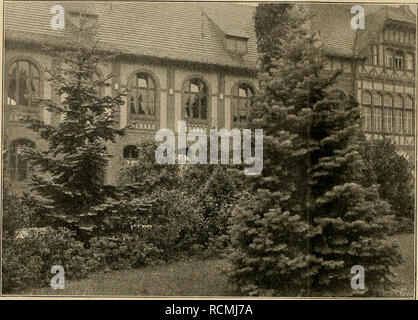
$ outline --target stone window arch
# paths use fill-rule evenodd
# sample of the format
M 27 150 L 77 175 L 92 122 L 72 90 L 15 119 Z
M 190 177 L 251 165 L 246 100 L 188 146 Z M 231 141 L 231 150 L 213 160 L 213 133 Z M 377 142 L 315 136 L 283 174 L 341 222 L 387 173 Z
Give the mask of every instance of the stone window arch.
M 211 99 L 210 88 L 206 80 L 199 76 L 191 76 L 184 81 L 182 87 L 182 118 L 190 122 L 208 124 L 210 123 L 211 107 Z
M 6 101 L 6 105 L 12 107 L 17 107 L 32 108 L 37 106 L 36 98 L 41 98 L 43 95 L 43 73 L 38 63 L 32 58 L 23 56 L 19 56 L 9 61 L 7 68 L 7 75 L 6 82 L 7 86 Z
M 254 100 L 255 90 L 253 85 L 247 82 L 238 82 L 232 87 L 231 98 L 231 117 L 233 125 L 247 125 L 252 105 Z
M 159 88 L 160 90 L 159 82 L 156 76 L 150 70 L 139 69 L 132 72 L 127 81 L 128 94 L 127 98 L 128 118 L 130 122 L 138 120 L 157 120 L 159 109 Z

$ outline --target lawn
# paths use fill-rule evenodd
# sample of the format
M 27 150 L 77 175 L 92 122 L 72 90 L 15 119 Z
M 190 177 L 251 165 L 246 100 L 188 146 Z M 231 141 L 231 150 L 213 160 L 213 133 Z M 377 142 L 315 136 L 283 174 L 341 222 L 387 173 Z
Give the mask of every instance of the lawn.
M 193 260 L 176 262 L 171 264 L 145 267 L 141 269 L 94 274 L 87 279 L 79 281 L 67 281 L 65 290 L 54 290 L 47 288 L 27 290 L 23 295 L 95 295 L 118 296 L 135 296 L 139 297 L 150 296 L 231 296 L 235 294 L 228 282 L 224 271 L 228 266 L 226 260 L 216 259 L 207 260 Z M 394 236 L 400 244 L 404 262 L 394 270 L 397 274 L 396 280 L 398 284 L 395 290 L 388 292 L 386 296 L 397 297 L 411 297 L 414 293 L 414 234 L 404 234 Z

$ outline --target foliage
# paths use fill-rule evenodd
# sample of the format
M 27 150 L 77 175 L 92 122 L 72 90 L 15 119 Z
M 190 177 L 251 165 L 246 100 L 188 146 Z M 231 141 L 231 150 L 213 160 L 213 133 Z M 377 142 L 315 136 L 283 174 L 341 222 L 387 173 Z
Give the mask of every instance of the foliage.
M 55 265 L 60 265 L 64 268 L 66 280 L 84 278 L 90 270 L 89 266 L 92 262 L 86 254 L 84 247 L 82 243 L 74 240 L 74 235 L 71 231 L 61 228 L 57 230 L 49 228 L 40 229 L 38 228 L 31 228 L 29 229 L 24 229 L 15 237 L 8 234 L 4 234 L 3 239 L 2 284 L 4 293 L 9 293 L 32 287 L 49 286 L 51 277 L 51 267 Z
M 110 59 L 93 41 L 93 27 L 87 27 L 86 19 L 82 19 L 79 27 L 67 25 L 66 45 L 62 51 L 50 48 L 62 64 L 55 70 L 45 69 L 57 95 L 61 97 L 61 103 L 48 99 L 39 99 L 40 106 L 64 119 L 57 126 L 49 125 L 35 117 L 29 115 L 22 120 L 28 128 L 37 133 L 39 137 L 47 142 L 46 151 L 28 147 L 24 149 L 24 156 L 36 170 L 31 178 L 31 184 L 36 193 L 40 195 L 39 203 L 54 221 L 54 226 L 64 226 L 76 231 L 79 238 L 86 239 L 94 221 L 94 213 L 91 209 L 113 195 L 113 188 L 104 184 L 104 173 L 111 155 L 107 151 L 106 142 L 115 142 L 115 137 L 123 134 L 123 130 L 116 129 L 115 111 L 123 104 L 124 91 L 115 90 L 114 96 L 103 96 L 100 91 L 107 86 L 112 74 L 95 80 L 98 64 Z
M 116 270 L 123 270 L 142 267 L 158 260 L 159 252 L 154 246 L 146 243 L 141 237 L 128 234 L 119 234 L 114 237 L 95 237 L 90 239 L 90 246 L 87 252 L 96 265 L 96 269 L 105 271 Z
M 271 63 L 259 73 L 261 91 L 257 94 L 251 124 L 252 128 L 262 128 L 264 132 L 264 168 L 262 174 L 248 185 L 253 198 L 239 202 L 232 217 L 231 238 L 233 252 L 229 255 L 233 266 L 230 278 L 243 293 L 255 295 L 323 295 L 350 294 L 351 266 L 360 265 L 367 269 L 366 294 L 378 294 L 382 288 L 390 285 L 391 267 L 397 265 L 401 259 L 399 252 L 395 244 L 384 238 L 394 224 L 387 203 L 380 200 L 376 186 L 365 187 L 361 185 L 364 164 L 360 152 L 361 133 L 359 124 L 360 116 L 359 109 L 354 99 L 331 93 L 330 89 L 338 76 L 338 72 L 329 78 L 323 71 L 323 51 L 317 35 L 309 29 L 309 16 L 300 6 L 296 5 L 286 12 L 287 30 L 278 45 L 279 57 L 272 51 Z M 265 11 L 269 8 L 261 6 L 256 11 Z M 258 37 L 264 33 L 257 29 Z
M 379 196 L 391 205 L 391 213 L 396 216 L 397 221 L 400 225 L 399 231 L 403 231 L 412 230 L 414 225 L 414 182 L 413 163 L 397 153 L 396 145 L 386 137 L 385 139 L 372 142 L 365 141 L 362 150 L 362 155 L 365 162 L 365 167 L 363 183 L 366 187 L 376 184 L 379 185 Z
M 156 143 L 145 141 L 138 145 L 140 155 L 137 162 L 122 168 L 119 180 L 125 188 L 132 188 L 134 198 L 143 204 L 147 198 L 150 207 L 141 215 L 136 215 L 136 221 L 129 222 L 134 228 L 134 232 L 138 232 L 147 242 L 152 244 L 162 251 L 165 260 L 173 259 L 185 253 L 196 254 L 211 247 L 213 250 L 216 246 L 216 238 L 226 234 L 228 219 L 233 209 L 233 205 L 237 199 L 237 192 L 240 187 L 240 180 L 223 165 L 214 166 L 204 165 L 160 165 L 156 163 L 155 158 Z M 150 228 L 138 229 L 134 226 L 143 226 L 148 224 Z M 125 213 L 121 217 L 130 216 Z

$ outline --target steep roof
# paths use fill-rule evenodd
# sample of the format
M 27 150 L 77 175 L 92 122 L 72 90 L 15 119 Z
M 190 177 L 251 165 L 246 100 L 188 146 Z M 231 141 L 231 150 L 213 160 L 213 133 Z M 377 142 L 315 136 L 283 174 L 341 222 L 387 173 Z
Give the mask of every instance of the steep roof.
M 236 3 L 216 2 L 99 2 L 90 1 L 82 2 L 6 1 L 4 7 L 5 17 L 4 21 L 6 39 L 13 39 L 38 42 L 57 42 L 61 32 L 50 28 L 50 22 L 53 15 L 49 12 L 54 4 L 61 4 L 67 9 L 77 9 L 80 5 L 87 6 L 92 13 L 97 14 L 101 26 L 99 37 L 104 47 L 130 54 L 156 57 L 165 59 L 194 62 L 250 69 L 255 69 L 257 65 L 257 53 L 253 14 L 256 7 Z M 353 57 L 381 30 L 387 21 L 415 24 L 415 15 L 410 11 L 392 6 L 364 4 L 366 16 L 366 29 L 357 31 L 351 28 L 352 8 L 353 4 L 307 4 L 313 15 L 311 23 L 312 28 L 320 32 L 327 53 L 340 56 Z M 226 35 L 248 38 L 248 51 L 244 56 L 230 54 L 224 47 L 216 28 Z
M 99 39 L 105 46 L 127 53 L 163 58 L 253 69 L 256 67 L 257 59 L 256 41 L 253 18 L 254 7 L 232 3 L 170 2 L 89 2 L 90 11 L 98 15 L 100 27 Z M 47 41 L 59 36 L 60 31 L 54 30 L 50 27 L 50 22 L 53 15 L 49 12 L 54 4 L 62 4 L 67 8 L 75 9 L 77 4 L 66 2 L 46 2 L 28 1 L 23 2 L 7 1 L 5 5 L 5 20 L 6 39 L 15 39 L 39 41 Z M 227 33 L 248 38 L 248 52 L 243 56 L 233 56 L 225 50 L 208 16 L 213 17 Z
M 361 4 L 365 10 L 365 29 L 360 29 L 357 31 L 351 28 L 351 19 L 355 15 L 351 13 L 352 4 L 311 4 L 309 6 L 313 15 L 311 23 L 312 28 L 317 29 L 320 33 L 325 46 L 326 52 L 334 55 L 351 57 L 356 55 L 370 39 L 376 37 L 379 31 L 383 30 L 384 25 L 391 20 L 397 23 L 402 23 L 415 24 L 415 14 L 405 7 L 398 7 L 383 5 Z

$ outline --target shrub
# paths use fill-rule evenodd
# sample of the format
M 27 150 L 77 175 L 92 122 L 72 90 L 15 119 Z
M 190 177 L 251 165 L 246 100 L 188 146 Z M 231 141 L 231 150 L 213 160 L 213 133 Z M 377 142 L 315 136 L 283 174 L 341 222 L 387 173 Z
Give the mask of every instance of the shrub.
M 88 254 L 95 263 L 95 269 L 106 271 L 115 270 L 121 270 L 142 267 L 153 262 L 158 261 L 160 253 L 152 244 L 148 244 L 138 236 L 134 236 L 126 234 L 122 234 L 114 237 L 95 237 L 90 240 L 90 247 L 88 250 Z
M 8 234 L 4 234 L 3 241 L 3 272 L 2 276 L 3 284 L 3 292 L 10 293 L 33 287 L 48 286 L 53 275 L 50 272 L 53 265 L 61 265 L 65 271 L 65 278 L 70 280 L 86 277 L 89 271 L 89 259 L 84 248 L 82 243 L 74 240 L 74 233 L 62 228 L 55 230 L 50 228 L 38 229 L 40 228 L 23 229 L 14 236 Z
M 390 140 L 386 138 L 385 139 L 371 142 L 365 141 L 362 147 L 362 156 L 365 162 L 364 180 L 363 184 L 367 187 L 375 184 L 379 185 L 379 196 L 391 205 L 391 214 L 395 216 L 398 224 L 398 232 L 406 232 L 414 229 L 414 187 L 413 162 L 398 154 L 396 145 Z

